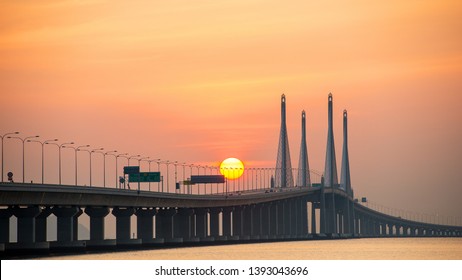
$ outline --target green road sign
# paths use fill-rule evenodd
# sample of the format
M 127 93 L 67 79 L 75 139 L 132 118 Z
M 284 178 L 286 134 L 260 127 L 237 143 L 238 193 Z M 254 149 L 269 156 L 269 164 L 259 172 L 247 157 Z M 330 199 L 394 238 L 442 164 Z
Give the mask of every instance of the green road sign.
M 160 172 L 141 172 L 137 174 L 129 174 L 129 182 L 160 182 Z

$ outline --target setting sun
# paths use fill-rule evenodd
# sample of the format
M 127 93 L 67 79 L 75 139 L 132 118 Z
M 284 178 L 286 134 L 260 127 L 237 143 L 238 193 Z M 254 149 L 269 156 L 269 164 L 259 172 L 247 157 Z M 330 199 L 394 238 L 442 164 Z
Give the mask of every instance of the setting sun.
M 226 158 L 220 165 L 220 173 L 226 177 L 228 179 L 237 179 L 242 176 L 242 175 L 244 171 L 244 166 L 242 162 L 239 159 L 235 158 Z

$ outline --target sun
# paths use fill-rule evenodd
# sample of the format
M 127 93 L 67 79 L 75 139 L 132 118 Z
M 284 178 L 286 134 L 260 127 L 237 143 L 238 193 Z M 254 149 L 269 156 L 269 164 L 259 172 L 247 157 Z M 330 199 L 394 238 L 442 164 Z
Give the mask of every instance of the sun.
M 244 171 L 244 167 L 243 162 L 236 158 L 226 158 L 220 165 L 220 173 L 226 177 L 224 178 L 231 179 L 237 179 L 243 175 Z

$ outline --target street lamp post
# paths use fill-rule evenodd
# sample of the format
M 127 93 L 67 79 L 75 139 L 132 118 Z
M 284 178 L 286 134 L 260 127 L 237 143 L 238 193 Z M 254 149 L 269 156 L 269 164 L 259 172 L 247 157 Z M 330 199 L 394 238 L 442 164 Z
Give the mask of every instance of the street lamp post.
M 191 184 L 192 174 L 192 170 L 193 166 L 196 166 L 193 164 L 191 164 L 189 165 L 190 169 L 190 182 Z M 192 187 L 190 183 L 188 186 L 188 194 L 192 194 Z
M 75 157 L 75 184 L 77 187 L 78 183 L 78 153 L 76 152 L 81 151 L 81 150 L 81 148 L 86 147 L 90 147 L 90 145 L 81 145 L 83 146 L 79 146 L 75 148 L 74 147 Z M 82 151 L 86 151 L 87 150 L 83 150 Z
M 59 185 L 61 185 L 61 148 L 66 145 L 70 145 L 75 143 L 74 142 L 64 143 L 60 145 L 56 143 L 53 143 L 49 142 L 45 144 L 49 144 L 56 145 L 58 147 L 58 151 L 59 161 L 58 160 L 59 166 Z
M 226 199 L 228 196 L 228 178 L 226 178 Z M 224 167 L 225 170 L 224 173 L 225 174 L 229 175 L 228 171 L 228 167 Z
M 177 169 L 178 161 L 176 161 L 172 164 L 174 164 L 175 170 L 175 194 L 177 191 L 176 187 L 178 182 L 177 181 Z
M 200 175 L 200 168 L 202 168 L 202 166 L 200 165 L 196 165 L 197 169 L 197 174 Z M 198 185 L 197 187 L 198 191 L 198 196 L 200 193 L 200 186 Z
M 183 174 L 182 172 L 183 180 L 183 185 L 185 181 L 185 170 L 186 162 L 185 162 L 181 163 L 181 164 L 183 168 Z M 184 187 L 183 187 L 185 195 L 186 193 L 186 188 Z
M 140 168 L 141 170 L 140 162 L 143 161 L 150 162 L 147 160 L 151 157 L 145 157 L 137 159 L 138 161 L 138 165 Z
M 1 158 L 2 164 L 2 168 L 1 173 L 2 171 L 1 178 L 2 183 L 4 180 L 4 150 L 3 141 L 6 136 L 10 135 L 19 134 L 19 132 L 10 132 L 12 133 L 7 133 L 3 135 L 0 136 L 1 140 L 1 145 L 2 151 L 1 155 L 2 159 Z
M 151 164 L 152 162 L 156 162 L 160 159 L 151 159 L 153 160 L 148 160 L 149 166 L 149 172 L 151 172 Z M 152 182 L 149 182 L 148 185 L 149 191 L 151 191 L 151 185 L 150 183 Z
M 130 167 L 130 159 L 142 156 L 140 155 L 134 155 L 136 156 L 132 156 L 128 157 L 128 164 Z
M 103 152 L 99 152 L 105 149 L 103 148 L 97 148 L 99 149 L 94 149 L 90 151 L 89 150 L 90 156 L 90 188 L 92 185 L 92 154 L 96 152 L 101 153 Z
M 103 166 L 104 166 L 103 175 L 103 182 L 104 180 L 103 187 L 107 186 L 104 184 L 106 183 L 105 176 L 106 165 L 105 162 L 106 162 L 105 159 L 106 155 L 113 155 L 115 157 L 117 156 L 114 154 L 112 154 L 117 152 L 117 150 L 112 150 L 114 151 L 110 151 L 103 153 L 103 163 L 104 161 Z
M 167 168 L 167 173 L 166 171 L 167 178 L 167 182 L 166 186 L 167 188 L 167 192 L 169 192 L 169 164 L 172 162 L 168 161 L 164 161 L 166 162 L 162 162 L 160 163 L 165 163 Z M 163 193 L 163 189 L 162 187 L 162 191 Z
M 150 162 L 147 160 L 151 157 L 143 157 L 136 160 L 138 160 L 138 164 L 140 171 L 141 169 L 141 161 L 143 161 Z M 139 177 L 138 188 L 138 192 L 140 188 L 140 181 L 141 177 Z
M 130 166 L 130 159 L 142 156 L 138 154 L 138 155 L 133 156 L 129 156 L 128 159 L 128 166 Z M 129 181 L 127 182 L 129 183 Z M 129 186 L 129 184 L 127 185 Z
M 25 183 L 25 141 L 28 139 L 40 137 L 38 135 L 37 136 L 33 136 L 25 137 L 24 139 L 19 137 L 13 137 L 9 136 L 6 138 L 17 139 L 18 139 L 22 141 L 22 145 L 23 159 L 22 166 L 23 164 L 23 183 Z
M 59 185 L 61 185 L 61 179 L 62 181 L 61 172 L 61 148 L 66 145 L 70 145 L 74 144 L 74 142 L 70 142 L 68 143 L 64 143 L 60 145 L 59 146 Z
M 42 172 L 42 176 L 41 181 L 43 185 L 44 183 L 44 144 L 48 143 L 46 142 L 58 141 L 58 139 L 53 139 L 51 140 L 47 140 L 43 142 L 36 140 L 27 140 L 27 142 L 36 142 L 41 144 L 41 161 L 42 167 L 41 165 Z
M 124 154 L 120 154 L 116 155 L 116 173 L 115 171 L 116 177 L 116 189 L 118 185 L 117 182 L 118 184 L 118 159 L 119 157 L 123 157 L 123 158 L 127 159 L 127 165 L 129 165 L 128 160 L 128 156 L 127 158 L 128 153 L 122 153 Z M 125 187 L 125 182 L 124 185 Z
M 77 175 L 78 177 L 77 171 L 77 167 L 78 163 L 77 158 L 77 150 L 81 147 L 89 147 L 89 145 L 79 146 L 80 147 L 64 146 L 63 144 L 62 148 L 69 148 L 74 150 L 74 159 L 75 163 L 74 161 L 75 167 L 75 184 L 77 187 Z

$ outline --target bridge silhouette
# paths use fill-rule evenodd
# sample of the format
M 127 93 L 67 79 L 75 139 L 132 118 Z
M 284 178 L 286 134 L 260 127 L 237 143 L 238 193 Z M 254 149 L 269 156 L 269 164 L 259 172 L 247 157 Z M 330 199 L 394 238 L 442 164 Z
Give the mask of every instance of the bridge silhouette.
M 371 237 L 462 236 L 462 227 L 410 220 L 390 215 L 367 207 L 356 199 L 351 185 L 348 150 L 347 110 L 343 111 L 343 145 L 340 180 L 338 182 L 333 129 L 332 106 L 334 97 L 328 95 L 328 133 L 324 174 L 309 169 L 305 124 L 307 115 L 302 111 L 302 137 L 298 169 L 292 169 L 286 123 L 286 96 L 281 97 L 281 129 L 275 168 L 255 168 L 245 171 L 246 177 L 220 185 L 204 187 L 204 192 L 200 193 L 198 186 L 190 186 L 185 178 L 185 168 L 190 166 L 190 177 L 195 166 L 198 173 L 201 166 L 183 164 L 183 181 L 179 182 L 177 176 L 177 162 L 164 162 L 167 167 L 167 184 L 164 192 L 164 182 L 149 184 L 148 189 L 136 187 L 124 188 L 116 183 L 115 188 L 107 188 L 105 175 L 103 186 L 78 186 L 76 168 L 75 185 L 50 184 L 43 181 L 43 172 L 41 184 L 25 183 L 23 170 L 23 182 L 0 182 L 0 250 L 3 255 L 22 253 L 37 253 L 76 250 L 93 250 L 113 248 L 139 248 L 153 246 L 189 244 L 203 244 L 295 240 Z M 77 232 L 79 218 L 84 212 L 90 219 L 90 240 L 80 240 Z M 116 218 L 116 239 L 105 239 L 105 220 L 110 213 Z M 47 240 L 47 224 L 50 215 L 55 215 L 57 220 L 56 232 L 57 240 Z M 170 191 L 168 179 L 168 164 L 175 165 L 175 191 Z M 10 227 L 12 215 L 17 219 L 17 242 L 10 242 Z M 131 220 L 135 215 L 137 236 L 133 236 Z M 208 167 L 211 173 L 219 171 L 217 167 Z M 160 166 L 161 160 L 152 160 Z M 143 158 L 138 157 L 138 167 Z

